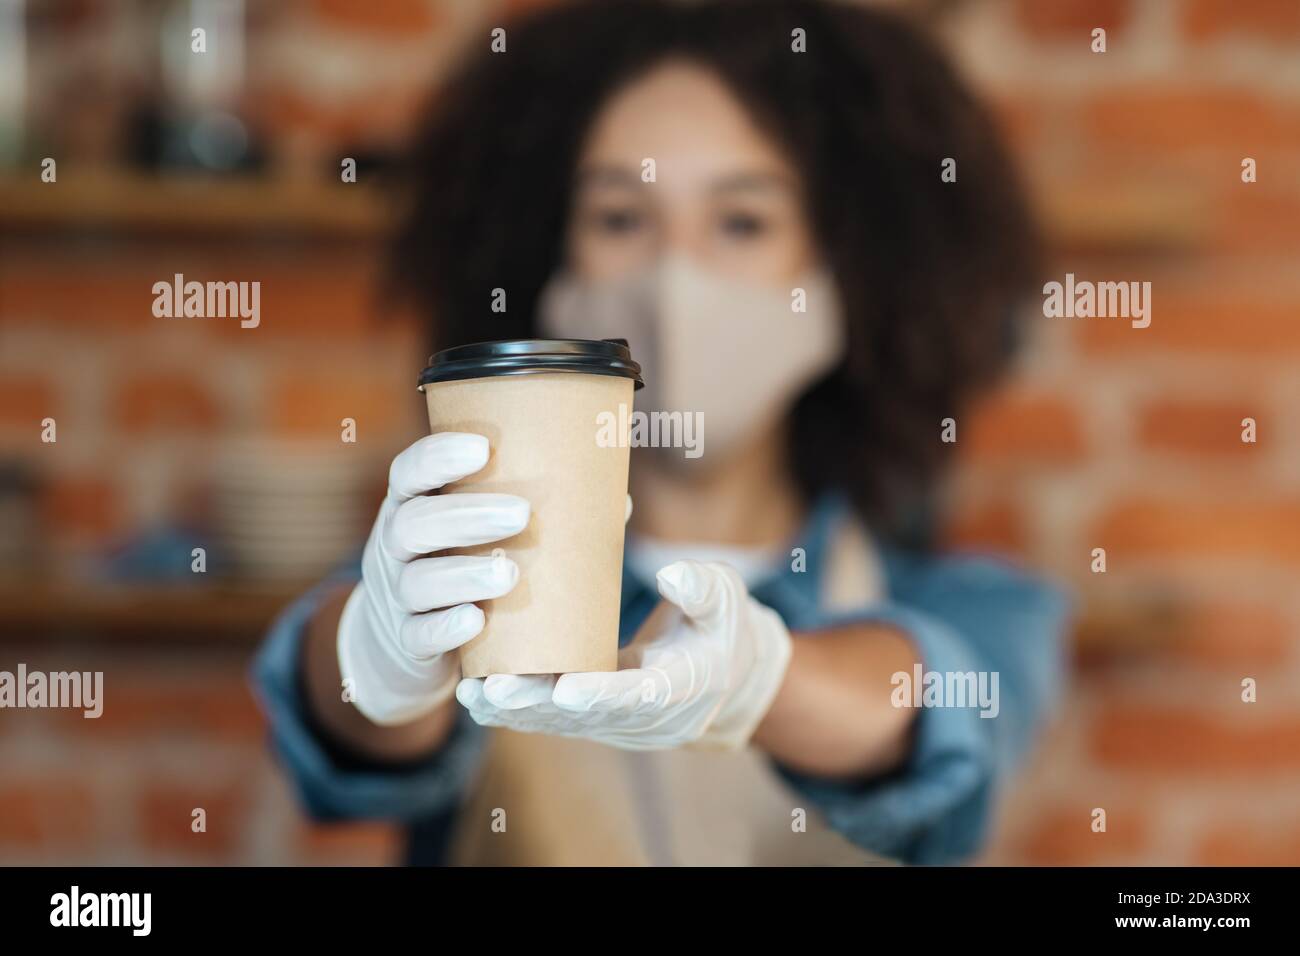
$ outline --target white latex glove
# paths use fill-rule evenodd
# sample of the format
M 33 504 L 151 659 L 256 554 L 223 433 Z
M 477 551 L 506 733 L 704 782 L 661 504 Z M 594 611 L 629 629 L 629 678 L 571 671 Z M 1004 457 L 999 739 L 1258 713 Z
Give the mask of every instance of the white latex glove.
M 512 589 L 520 576 L 517 565 L 506 556 L 426 556 L 433 552 L 503 540 L 522 531 L 530 519 L 530 504 L 515 495 L 460 492 L 437 495 L 426 494 L 483 469 L 490 455 L 487 439 L 477 434 L 441 433 L 422 438 L 400 453 L 391 464 L 388 490 L 362 556 L 362 579 L 349 597 L 339 622 L 337 647 L 340 673 L 356 707 L 375 724 L 402 724 L 428 712 L 451 697 L 460 674 L 458 654 L 450 653 L 477 635 L 484 626 L 484 613 L 472 602 L 500 597 Z
M 751 598 L 738 573 L 726 564 L 678 561 L 660 570 L 656 579 L 663 600 L 631 643 L 619 652 L 619 671 L 537 675 L 501 675 L 461 680 L 456 695 L 477 723 L 523 731 L 586 738 L 625 749 L 662 749 L 690 745 L 711 749 L 738 749 L 746 744 L 771 705 L 784 678 L 791 651 L 791 636 L 778 614 Z

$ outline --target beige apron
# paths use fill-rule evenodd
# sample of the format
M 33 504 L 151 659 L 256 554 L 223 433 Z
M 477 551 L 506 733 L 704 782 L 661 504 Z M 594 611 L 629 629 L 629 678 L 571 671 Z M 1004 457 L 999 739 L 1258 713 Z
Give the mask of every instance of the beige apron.
M 753 748 L 727 753 L 685 750 L 625 751 L 588 741 L 491 729 L 481 772 L 462 809 L 450 859 L 456 865 L 861 865 L 887 862 L 860 849 L 828 827 L 810 804 L 773 771 L 764 755 Z M 824 602 L 828 608 L 863 606 L 881 595 L 879 566 L 861 529 L 847 525 L 838 532 L 830 552 Z

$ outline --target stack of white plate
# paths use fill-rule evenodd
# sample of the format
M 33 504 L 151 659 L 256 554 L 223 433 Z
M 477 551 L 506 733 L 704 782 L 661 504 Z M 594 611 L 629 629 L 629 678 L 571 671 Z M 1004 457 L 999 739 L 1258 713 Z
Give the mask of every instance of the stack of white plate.
M 238 576 L 261 580 L 308 579 L 321 575 L 358 553 L 378 502 L 367 493 L 373 484 L 370 463 L 356 445 L 257 441 L 240 443 L 224 449 L 215 469 L 214 515 L 219 542 Z

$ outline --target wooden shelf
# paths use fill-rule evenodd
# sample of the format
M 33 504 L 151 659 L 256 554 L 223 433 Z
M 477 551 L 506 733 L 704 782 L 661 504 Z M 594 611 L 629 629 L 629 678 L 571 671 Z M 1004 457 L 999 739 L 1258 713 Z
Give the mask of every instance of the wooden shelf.
M 53 638 L 90 639 L 124 643 L 169 644 L 218 643 L 235 646 L 254 646 L 263 636 L 272 619 L 289 603 L 317 582 L 285 583 L 265 587 L 233 581 L 212 583 L 208 586 L 58 583 L 24 585 L 10 580 L 0 585 L 0 642 L 16 643 Z
M 42 184 L 37 176 L 0 178 L 0 227 L 6 231 L 45 234 L 97 230 L 129 235 L 208 237 L 287 235 L 321 239 L 380 240 L 392 221 L 392 199 L 373 186 L 290 179 L 169 175 L 160 177 L 101 169 L 83 171 L 64 169 L 57 184 Z M 1207 219 L 1201 198 L 1160 184 L 1144 183 L 1140 188 L 1082 183 L 1075 187 L 1056 189 L 1035 197 L 1050 240 L 1056 248 L 1072 251 L 1129 252 L 1184 250 L 1204 241 Z
M 341 239 L 367 239 L 381 236 L 389 221 L 385 200 L 374 187 L 352 184 L 254 178 L 183 176 L 156 177 L 102 170 L 87 172 L 61 169 L 58 183 L 46 184 L 36 178 L 0 177 L 0 226 L 7 232 L 52 233 L 93 230 L 121 233 L 206 236 L 272 234 Z

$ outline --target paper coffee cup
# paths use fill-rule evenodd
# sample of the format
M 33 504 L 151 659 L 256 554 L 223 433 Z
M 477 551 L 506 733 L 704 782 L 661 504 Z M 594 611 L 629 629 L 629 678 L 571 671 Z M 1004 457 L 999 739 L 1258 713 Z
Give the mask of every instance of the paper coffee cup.
M 483 631 L 460 650 L 464 677 L 616 670 L 629 459 L 627 415 L 619 415 L 619 404 L 631 409 L 640 371 L 623 340 L 521 340 L 464 346 L 437 353 L 421 376 L 432 432 L 467 432 L 485 435 L 490 445 L 490 459 L 484 469 L 444 488 L 444 492 L 512 493 L 528 500 L 532 509 L 528 528 L 512 538 L 455 552 L 490 556 L 498 547 L 520 567 L 520 579 L 509 594 L 480 604 L 487 620 Z

